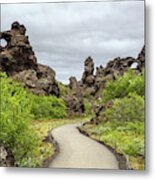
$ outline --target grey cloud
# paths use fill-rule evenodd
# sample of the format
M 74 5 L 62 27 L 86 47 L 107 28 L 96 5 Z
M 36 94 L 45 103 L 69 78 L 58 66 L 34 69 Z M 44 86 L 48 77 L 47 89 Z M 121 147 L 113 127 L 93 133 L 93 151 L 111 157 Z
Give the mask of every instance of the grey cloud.
M 115 2 L 85 3 L 61 3 L 39 4 L 18 4 L 2 5 L 2 15 L 1 20 L 2 30 L 8 29 L 13 21 L 17 20 L 22 23 L 27 27 L 27 33 L 29 36 L 30 41 L 33 47 L 39 62 L 51 66 L 56 71 L 58 80 L 68 83 L 68 79 L 71 75 L 75 75 L 80 80 L 83 70 L 83 62 L 87 56 L 93 56 L 96 66 L 101 64 L 105 65 L 107 61 L 118 56 L 124 57 L 125 56 L 137 56 L 144 43 L 144 1 L 138 1 L 120 2 Z

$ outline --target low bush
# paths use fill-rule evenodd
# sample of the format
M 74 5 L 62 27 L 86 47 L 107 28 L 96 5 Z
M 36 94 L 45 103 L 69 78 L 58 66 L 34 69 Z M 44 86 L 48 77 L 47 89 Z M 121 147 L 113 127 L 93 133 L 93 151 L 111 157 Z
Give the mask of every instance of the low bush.
M 33 100 L 32 108 L 31 109 L 31 113 L 35 116 L 33 117 L 37 120 L 41 119 L 42 121 L 43 119 L 45 120 L 53 118 L 63 118 L 67 116 L 65 103 L 64 102 L 61 98 L 58 98 L 54 96 L 41 96 L 31 95 L 31 96 Z
M 63 84 L 60 82 L 58 84 L 60 91 L 60 97 L 63 97 L 70 93 L 71 90 L 70 90 L 68 86 Z
M 133 93 L 126 97 L 125 97 L 121 99 L 115 99 L 111 108 L 107 108 L 105 112 L 103 112 L 103 116 L 105 117 L 106 121 L 122 123 L 127 121 L 128 122 L 140 121 L 144 121 L 144 97 Z
M 129 95 L 131 93 L 135 93 L 141 96 L 144 96 L 145 85 L 144 80 L 144 72 L 143 70 L 142 74 L 138 75 L 132 70 L 130 70 L 127 72 L 122 76 L 118 76 L 116 80 L 114 81 L 110 81 L 106 83 L 106 87 L 105 88 L 103 91 L 103 95 L 102 96 L 103 102 L 107 102 L 116 98 L 122 98 Z

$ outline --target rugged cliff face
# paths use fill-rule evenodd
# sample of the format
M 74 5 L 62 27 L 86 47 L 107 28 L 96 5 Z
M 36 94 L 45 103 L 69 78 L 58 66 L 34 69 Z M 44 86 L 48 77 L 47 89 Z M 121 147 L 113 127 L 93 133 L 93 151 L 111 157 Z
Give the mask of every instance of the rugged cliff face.
M 14 22 L 11 27 L 11 30 L 5 31 L 0 33 L 0 39 L 2 39 L 6 41 L 6 46 L 2 47 L 1 45 L 0 48 L 0 71 L 3 71 L 7 73 L 7 75 L 11 76 L 16 80 L 22 83 L 24 87 L 26 87 L 32 92 L 35 94 L 49 95 L 52 94 L 58 96 L 59 96 L 59 90 L 57 82 L 55 78 L 55 74 L 54 70 L 47 66 L 42 65 L 37 63 L 37 59 L 31 45 L 30 44 L 28 36 L 26 36 L 26 30 L 25 26 L 18 23 L 19 22 Z

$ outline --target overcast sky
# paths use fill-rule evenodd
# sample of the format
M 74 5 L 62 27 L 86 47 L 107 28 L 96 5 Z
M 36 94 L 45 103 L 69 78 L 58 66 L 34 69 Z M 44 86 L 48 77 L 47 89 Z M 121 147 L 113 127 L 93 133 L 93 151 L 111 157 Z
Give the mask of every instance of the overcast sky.
M 144 43 L 144 1 L 134 1 L 122 2 L 116 1 L 118 2 L 105 2 L 65 3 L 31 4 L 7 4 L 1 6 L 1 30 L 9 30 L 12 22 L 18 21 L 26 26 L 27 30 L 27 35 L 29 35 L 30 42 L 33 47 L 39 63 L 45 64 L 51 66 L 56 72 L 56 78 L 60 81 L 67 83 L 70 76 L 75 76 L 80 80 L 84 68 L 83 63 L 85 59 L 89 56 L 93 58 L 96 66 L 105 65 L 110 60 L 118 56 L 122 57 L 131 56 L 136 57 Z

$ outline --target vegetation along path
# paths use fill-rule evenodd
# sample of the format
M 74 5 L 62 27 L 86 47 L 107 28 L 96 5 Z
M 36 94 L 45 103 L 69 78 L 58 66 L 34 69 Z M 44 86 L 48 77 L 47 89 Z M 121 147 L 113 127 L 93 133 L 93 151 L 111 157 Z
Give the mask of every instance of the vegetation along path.
M 69 124 L 57 128 L 52 131 L 52 134 L 55 140 L 58 142 L 60 150 L 59 153 L 53 161 L 51 162 L 50 167 L 53 168 L 91 168 L 96 169 L 94 168 L 103 169 L 118 169 L 118 163 L 115 157 L 106 147 L 91 139 L 81 134 L 76 127 L 77 127 L 77 124 Z

